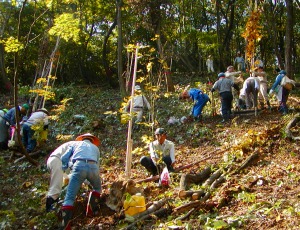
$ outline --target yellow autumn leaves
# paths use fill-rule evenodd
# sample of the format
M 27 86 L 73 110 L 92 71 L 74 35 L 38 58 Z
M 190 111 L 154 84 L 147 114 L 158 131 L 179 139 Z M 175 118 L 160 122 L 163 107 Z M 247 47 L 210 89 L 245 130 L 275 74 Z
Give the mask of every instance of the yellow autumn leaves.
M 247 21 L 245 30 L 242 34 L 242 37 L 244 37 L 247 43 L 246 46 L 246 55 L 248 60 L 251 61 L 251 60 L 254 56 L 255 52 L 255 45 L 256 41 L 260 41 L 262 37 L 261 31 L 262 27 L 263 26 L 260 26 L 259 22 L 261 14 L 259 11 L 255 10 L 253 11 L 252 11 L 250 16 Z

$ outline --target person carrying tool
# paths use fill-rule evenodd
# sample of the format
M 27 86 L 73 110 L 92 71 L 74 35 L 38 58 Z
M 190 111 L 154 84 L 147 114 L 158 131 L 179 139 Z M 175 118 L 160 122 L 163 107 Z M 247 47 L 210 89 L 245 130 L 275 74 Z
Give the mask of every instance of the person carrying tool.
M 169 140 L 165 139 L 167 138 L 167 133 L 165 129 L 163 128 L 157 128 L 155 132 L 155 134 L 156 140 L 150 143 L 149 147 L 150 157 L 146 156 L 141 157 L 140 161 L 141 165 L 145 167 L 147 171 L 151 173 L 152 177 L 161 173 L 160 164 L 163 163 L 167 166 L 169 172 L 174 172 L 175 158 L 175 146 L 173 142 Z
M 5 149 L 9 148 L 8 147 L 8 142 L 10 134 L 9 129 L 10 127 L 14 127 L 16 124 L 16 115 L 17 115 L 15 106 L 6 112 L 5 112 L 1 115 L 0 113 L 0 127 L 1 125 L 0 132 L 0 139 L 2 144 L 0 145 Z M 26 114 L 29 108 L 29 105 L 27 104 L 23 104 L 22 106 L 18 106 L 18 110 L 19 120 L 21 121 L 23 117 L 25 117 Z
M 209 96 L 199 89 L 195 88 L 193 88 L 187 91 L 186 89 L 179 98 L 181 99 L 185 99 L 190 98 L 194 103 L 191 111 L 191 115 L 193 116 L 195 121 L 202 121 L 202 111 L 204 107 L 210 99 Z
M 0 150 L 6 150 L 8 147 L 7 142 L 8 144 L 8 132 L 5 132 L 3 131 L 7 129 L 5 119 L 4 121 L 4 116 L 8 111 L 7 109 L 3 109 L 1 110 L 0 111 Z
M 95 136 L 89 133 L 81 135 L 76 138 L 76 143 L 70 145 L 67 151 L 61 156 L 62 166 L 63 171 L 67 170 L 68 168 L 72 168 L 70 175 L 69 183 L 64 201 L 61 210 L 63 218 L 60 226 L 64 229 L 70 229 L 71 224 L 70 222 L 72 218 L 74 208 L 74 204 L 76 197 L 81 185 L 85 180 L 89 181 L 93 189 L 89 194 L 89 196 L 86 211 L 86 216 L 94 216 L 98 213 L 99 209 L 99 201 L 101 189 L 101 181 L 99 173 L 99 166 L 100 152 L 98 148 L 100 144 L 100 140 Z

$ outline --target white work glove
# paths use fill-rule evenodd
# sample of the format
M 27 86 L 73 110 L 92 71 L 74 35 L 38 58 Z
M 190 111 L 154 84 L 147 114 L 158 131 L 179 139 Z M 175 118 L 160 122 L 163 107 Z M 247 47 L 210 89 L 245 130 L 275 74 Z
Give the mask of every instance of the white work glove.
M 272 95 L 274 92 L 272 89 L 269 91 L 269 95 Z

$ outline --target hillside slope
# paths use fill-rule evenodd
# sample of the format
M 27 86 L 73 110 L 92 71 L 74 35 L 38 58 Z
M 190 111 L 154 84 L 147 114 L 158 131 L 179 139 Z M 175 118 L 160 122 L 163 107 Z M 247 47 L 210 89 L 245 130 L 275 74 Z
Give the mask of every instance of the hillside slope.
M 194 229 L 224 229 L 228 228 L 249 229 L 295 229 L 299 226 L 300 204 L 299 198 L 300 192 L 299 182 L 300 176 L 299 158 L 300 154 L 299 142 L 292 141 L 285 138 L 284 129 L 286 124 L 300 108 L 297 90 L 292 94 L 290 100 L 291 114 L 282 117 L 277 111 L 275 98 L 272 101 L 273 111 L 261 111 L 257 117 L 252 114 L 235 115 L 230 124 L 220 124 L 221 116 L 211 116 L 211 105 L 205 106 L 203 122 L 189 122 L 185 124 L 168 125 L 168 119 L 173 116 L 177 118 L 188 115 L 192 104 L 191 102 L 178 100 L 178 93 L 184 86 L 177 86 L 177 92 L 169 94 L 157 92 L 155 102 L 155 125 L 142 125 L 132 133 L 133 149 L 131 179 L 137 181 L 149 177 L 138 161 L 142 155 L 148 154 L 147 141 L 153 139 L 153 130 L 158 127 L 165 127 L 168 132 L 168 139 L 174 141 L 176 149 L 176 168 L 204 159 L 206 159 L 193 166 L 171 175 L 172 183 L 169 188 L 160 188 L 156 182 L 145 182 L 138 185 L 143 189 L 148 204 L 164 198 L 168 198 L 165 215 L 144 220 L 136 224 L 133 228 L 140 229 Z M 129 224 L 123 213 L 110 210 L 105 203 L 110 193 L 109 188 L 114 181 L 124 181 L 125 160 L 127 135 L 127 124 L 120 124 L 120 110 L 122 100 L 118 91 L 87 87 L 78 88 L 71 86 L 57 90 L 57 98 L 69 99 L 65 106 L 58 105 L 48 105 L 52 115 L 57 115 L 51 123 L 48 141 L 39 147 L 42 151 L 40 155 L 35 157 L 40 163 L 39 167 L 32 166 L 25 160 L 13 163 L 19 156 L 10 157 L 13 151 L 2 151 L 0 159 L 0 189 L 1 193 L 0 204 L 0 229 L 57 229 L 58 225 L 56 213 L 45 213 L 45 197 L 48 186 L 49 175 L 45 164 L 48 154 L 65 141 L 71 140 L 79 134 L 90 132 L 98 136 L 102 143 L 100 150 L 102 154 L 101 165 L 101 173 L 103 188 L 100 214 L 93 218 L 86 218 L 84 214 L 88 188 L 83 186 L 77 199 L 76 210 L 72 224 L 73 229 L 119 229 Z M 173 211 L 178 207 L 191 202 L 189 198 L 183 199 L 178 198 L 181 173 L 198 173 L 210 166 L 213 172 L 220 170 L 224 180 L 215 188 L 203 187 L 192 183 L 188 189 L 193 190 L 203 189 L 208 197 L 191 211 L 189 216 L 183 217 L 191 208 L 181 213 Z M 242 169 L 241 166 L 249 156 L 254 156 L 253 160 Z M 299 124 L 291 131 L 299 137 Z

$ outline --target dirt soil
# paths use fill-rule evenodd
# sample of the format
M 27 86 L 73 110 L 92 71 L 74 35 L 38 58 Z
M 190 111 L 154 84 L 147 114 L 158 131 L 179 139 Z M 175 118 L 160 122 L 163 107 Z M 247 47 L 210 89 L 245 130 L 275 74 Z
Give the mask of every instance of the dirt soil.
M 183 102 L 178 101 L 177 96 L 164 97 L 162 93 L 156 101 L 156 121 L 154 127 L 143 125 L 135 128 L 132 135 L 133 147 L 131 179 L 137 181 L 150 177 L 139 163 L 140 156 L 147 155 L 147 140 L 153 139 L 153 129 L 159 126 L 168 129 L 168 139 L 175 143 L 176 153 L 176 169 L 205 158 L 205 160 L 191 167 L 175 173 L 171 173 L 171 184 L 168 188 L 160 187 L 156 181 L 140 183 L 136 185 L 144 190 L 147 206 L 166 197 L 169 201 L 164 207 L 170 210 L 159 216 L 150 215 L 148 219 L 139 222 L 131 229 L 298 229 L 300 225 L 300 163 L 300 151 L 299 142 L 286 139 L 284 130 L 286 125 L 300 109 L 298 96 L 296 92 L 289 98 L 290 114 L 283 116 L 277 111 L 277 102 L 272 98 L 272 111 L 262 109 L 256 117 L 253 113 L 235 114 L 230 123 L 222 124 L 220 115 L 211 116 L 209 104 L 204 110 L 202 122 L 190 122 L 183 124 L 168 125 L 168 120 L 172 115 L 178 118 L 188 114 L 192 103 L 187 101 Z M 84 87 L 80 90 L 74 90 L 67 96 L 73 98 L 64 110 L 55 103 L 47 105 L 52 114 L 58 114 L 59 119 L 51 122 L 49 136 L 46 143 L 40 144 L 39 148 L 42 152 L 33 158 L 39 162 L 39 166 L 35 167 L 25 160 L 14 163 L 21 156 L 17 149 L 2 151 L 0 157 L 0 189 L 1 193 L 0 204 L 0 229 L 57 229 L 59 217 L 55 212 L 45 213 L 45 198 L 48 187 L 49 175 L 45 163 L 49 154 L 62 143 L 75 137 L 79 134 L 87 132 L 95 133 L 102 141 L 100 148 L 102 155 L 100 172 L 103 188 L 100 205 L 101 209 L 99 214 L 92 218 L 85 217 L 85 209 L 89 187 L 83 185 L 77 197 L 72 229 L 123 229 L 131 223 L 125 219 L 123 210 L 116 212 L 107 207 L 106 203 L 109 196 L 111 184 L 115 181 L 126 181 L 125 170 L 127 131 L 127 124 L 120 124 L 120 113 L 113 113 L 120 108 L 121 100 L 116 90 L 101 91 L 97 89 Z M 201 187 L 201 184 L 191 184 L 188 189 L 193 190 L 203 189 L 210 196 L 193 210 L 187 218 L 182 217 L 192 208 L 178 214 L 172 213 L 176 207 L 191 202 L 190 198 L 182 199 L 178 197 L 180 177 L 184 173 L 198 173 L 209 166 L 215 171 L 220 168 L 226 180 L 215 188 Z M 254 154 L 258 156 L 243 169 L 236 171 L 248 157 Z M 73 118 L 74 114 L 85 114 L 88 120 L 80 121 Z M 299 123 L 291 129 L 294 136 L 299 136 Z M 80 98 L 80 102 L 73 99 Z M 65 190 L 61 196 L 63 200 Z

